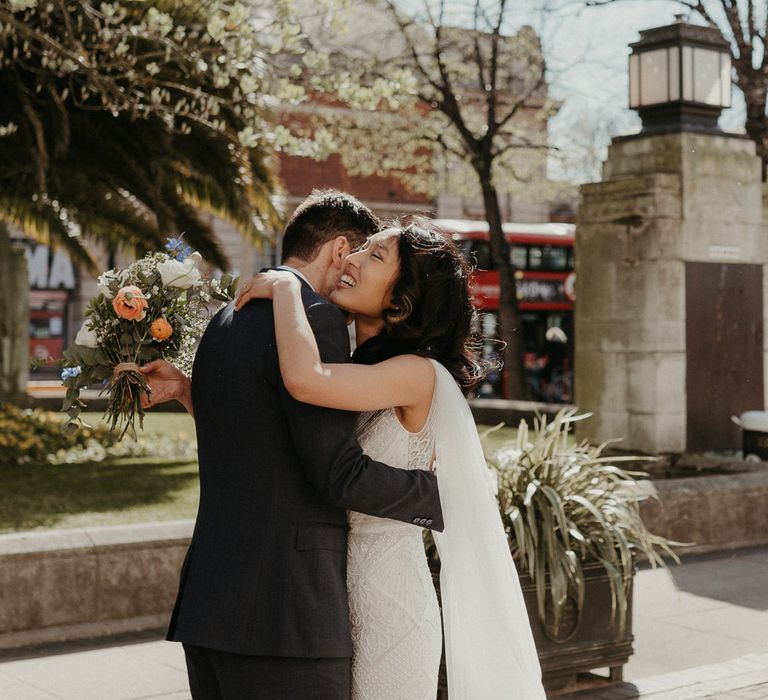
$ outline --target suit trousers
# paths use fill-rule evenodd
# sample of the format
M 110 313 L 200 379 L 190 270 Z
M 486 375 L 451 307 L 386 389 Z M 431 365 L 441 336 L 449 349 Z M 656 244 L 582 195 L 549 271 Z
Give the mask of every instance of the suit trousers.
M 351 700 L 351 658 L 307 658 L 248 656 L 184 644 L 184 648 L 192 700 Z

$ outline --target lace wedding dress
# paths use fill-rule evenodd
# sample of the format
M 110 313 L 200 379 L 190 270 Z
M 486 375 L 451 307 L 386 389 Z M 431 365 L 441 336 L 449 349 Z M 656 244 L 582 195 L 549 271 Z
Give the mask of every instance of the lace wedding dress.
M 352 666 L 352 700 L 435 700 L 437 689 L 437 680 L 442 644 L 440 612 L 422 541 L 422 529 L 413 525 L 350 512 L 347 577 L 354 651 Z M 404 429 L 392 408 L 385 411 L 361 415 L 359 439 L 365 452 L 373 458 L 393 466 L 408 469 L 430 469 L 433 460 L 434 448 L 433 409 L 421 431 L 412 434 Z
M 410 469 L 429 469 L 435 456 L 445 531 L 434 535 L 441 561 L 440 585 L 447 666 L 448 695 L 451 700 L 546 700 L 537 653 L 517 572 L 510 551 L 479 437 L 470 408 L 450 373 L 436 361 L 431 360 L 436 374 L 435 394 L 427 421 L 419 433 L 406 432 L 392 409 L 364 417 L 359 428 L 360 441 L 367 454 L 390 465 Z M 435 700 L 441 647 L 441 618 L 423 547 L 421 529 L 412 525 L 349 513 L 348 585 L 353 637 L 353 700 Z

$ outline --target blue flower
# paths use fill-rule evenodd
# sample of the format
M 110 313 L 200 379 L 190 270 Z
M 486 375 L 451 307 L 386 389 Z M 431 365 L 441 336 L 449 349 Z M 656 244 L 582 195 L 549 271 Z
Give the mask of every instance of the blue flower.
M 177 238 L 168 238 L 165 248 L 174 259 L 181 262 L 193 252 L 191 247 L 184 244 L 182 237 Z
M 182 261 L 190 255 L 193 251 L 190 246 L 186 246 L 177 254 L 175 260 Z
M 68 380 L 76 377 L 81 374 L 81 367 L 77 366 L 75 367 L 68 367 L 63 369 L 61 375 L 61 379 L 63 383 Z

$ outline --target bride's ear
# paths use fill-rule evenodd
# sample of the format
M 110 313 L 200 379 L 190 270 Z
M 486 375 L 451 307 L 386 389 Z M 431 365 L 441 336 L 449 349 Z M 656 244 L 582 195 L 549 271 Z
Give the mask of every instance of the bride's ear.
M 345 236 L 337 236 L 334 240 L 332 250 L 332 263 L 336 268 L 340 269 L 343 267 L 346 257 L 352 252 L 350 244 L 348 240 Z

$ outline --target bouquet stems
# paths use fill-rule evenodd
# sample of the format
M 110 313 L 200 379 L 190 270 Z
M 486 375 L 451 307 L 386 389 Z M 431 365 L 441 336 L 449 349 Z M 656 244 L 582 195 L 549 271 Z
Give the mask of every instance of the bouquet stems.
M 142 393 L 152 394 L 144 375 L 140 372 L 138 363 L 126 362 L 117 365 L 108 384 L 102 392 L 107 392 L 110 397 L 105 415 L 113 430 L 125 421 L 120 436 L 121 440 L 130 427 L 132 436 L 136 436 L 135 420 L 138 416 L 139 427 L 143 429 L 144 409 L 141 402 Z

